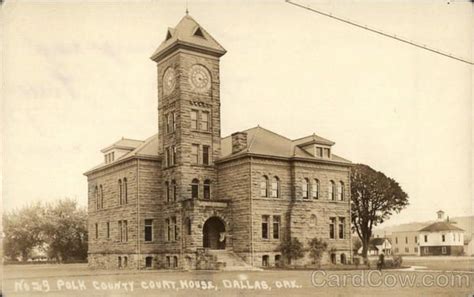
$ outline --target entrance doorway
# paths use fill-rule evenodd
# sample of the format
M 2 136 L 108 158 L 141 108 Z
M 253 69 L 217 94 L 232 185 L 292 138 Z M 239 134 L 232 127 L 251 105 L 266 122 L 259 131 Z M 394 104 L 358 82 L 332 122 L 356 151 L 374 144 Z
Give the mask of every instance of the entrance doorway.
M 211 249 L 225 249 L 225 240 L 226 242 L 225 233 L 225 227 L 224 223 L 220 218 L 216 217 L 210 217 L 205 223 L 203 227 L 203 247 Z

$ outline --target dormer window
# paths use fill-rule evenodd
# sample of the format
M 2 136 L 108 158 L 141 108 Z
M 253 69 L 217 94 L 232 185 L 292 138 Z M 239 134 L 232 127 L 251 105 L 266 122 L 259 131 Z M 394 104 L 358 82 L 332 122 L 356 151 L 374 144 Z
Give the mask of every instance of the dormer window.
M 321 147 L 316 147 L 316 156 L 322 158 L 323 156 L 323 148 Z
M 166 39 L 164 40 L 168 40 L 172 38 L 172 35 L 169 29 L 168 30 L 166 35 Z
M 114 152 L 110 152 L 112 153 L 108 153 L 104 155 L 105 159 L 105 164 L 108 164 L 114 161 Z
M 330 158 L 330 149 L 328 148 L 324 148 L 324 158 Z
M 203 33 L 200 27 L 196 27 L 198 28 L 196 29 L 193 35 L 198 37 L 205 38 Z

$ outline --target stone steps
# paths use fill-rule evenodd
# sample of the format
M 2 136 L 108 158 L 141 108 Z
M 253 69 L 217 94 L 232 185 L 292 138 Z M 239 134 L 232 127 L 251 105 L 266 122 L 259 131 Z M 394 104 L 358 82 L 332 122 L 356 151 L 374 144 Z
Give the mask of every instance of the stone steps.
M 208 254 L 213 256 L 218 264 L 219 264 L 220 270 L 229 271 L 261 271 L 262 269 L 254 267 L 247 263 L 241 258 L 233 252 L 228 250 L 208 250 Z

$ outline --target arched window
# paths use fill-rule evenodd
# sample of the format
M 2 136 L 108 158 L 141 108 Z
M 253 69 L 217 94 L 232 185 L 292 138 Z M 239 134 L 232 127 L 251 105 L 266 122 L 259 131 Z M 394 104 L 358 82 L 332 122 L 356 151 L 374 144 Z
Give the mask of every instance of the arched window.
M 210 199 L 211 197 L 211 181 L 209 180 L 205 180 L 204 183 L 203 189 L 204 199 Z
M 302 195 L 303 199 L 308 199 L 309 195 L 309 180 L 306 178 L 304 178 L 302 182 Z
M 317 226 L 317 216 L 314 214 L 312 214 L 310 218 L 310 224 L 313 226 Z
M 123 181 L 123 196 L 124 204 L 127 204 L 128 202 L 128 189 L 127 178 L 124 178 Z
M 314 199 L 318 199 L 319 197 L 319 195 L 320 183 L 318 179 L 316 179 L 313 181 L 312 188 L 312 198 Z
M 263 255 L 262 258 L 262 266 L 264 267 L 268 267 L 269 265 L 269 255 Z
M 123 267 L 126 268 L 128 264 L 128 257 L 126 256 L 124 256 L 123 261 Z
M 172 193 L 173 191 L 172 195 L 173 201 L 176 202 L 177 200 L 177 188 L 176 181 L 174 180 L 171 181 L 172 189 Z
M 279 180 L 276 176 L 272 178 L 271 189 L 271 197 L 276 198 L 278 198 L 280 196 L 279 189 Z
M 276 267 L 280 267 L 282 263 L 281 262 L 281 255 L 275 255 L 274 258 L 275 265 Z
M 166 181 L 165 184 L 165 198 L 167 202 L 170 202 L 170 187 L 168 181 Z
M 328 199 L 333 200 L 335 200 L 336 189 L 335 188 L 335 182 L 331 180 L 328 186 Z
M 178 257 L 177 256 L 173 256 L 173 268 L 177 268 L 178 266 Z
M 119 196 L 118 194 L 119 200 L 119 205 L 122 205 L 123 201 L 122 203 L 122 181 L 120 178 L 118 181 L 118 190 Z
M 339 201 L 344 201 L 344 184 L 341 180 L 338 184 L 338 195 Z
M 98 187 L 96 185 L 94 192 L 94 194 L 96 202 L 96 209 L 99 209 L 100 207 L 100 200 Z
M 103 187 L 101 184 L 99 187 L 100 191 L 99 195 L 100 199 L 100 207 L 103 208 L 104 197 L 103 196 Z
M 118 268 L 121 268 L 122 266 L 122 259 L 120 255 L 118 258 Z
M 268 177 L 266 176 L 262 176 L 262 179 L 260 183 L 260 193 L 261 197 L 268 197 Z
M 197 179 L 193 179 L 191 185 L 191 198 L 196 199 L 198 199 L 199 195 L 199 180 Z
M 153 257 L 149 256 L 148 255 L 145 259 L 145 267 L 147 268 L 151 268 L 152 266 Z

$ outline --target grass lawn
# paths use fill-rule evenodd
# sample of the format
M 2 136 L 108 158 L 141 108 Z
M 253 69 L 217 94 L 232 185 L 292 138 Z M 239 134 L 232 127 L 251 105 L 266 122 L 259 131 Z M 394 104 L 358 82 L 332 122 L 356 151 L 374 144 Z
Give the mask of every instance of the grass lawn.
M 455 271 L 470 271 L 474 272 L 474 257 L 451 257 L 441 256 L 437 257 L 403 257 L 403 266 L 423 266 L 430 270 Z
M 188 297 L 209 296 L 251 296 L 261 295 L 266 296 L 386 296 L 466 296 L 473 291 L 474 273 L 461 273 L 409 271 L 384 271 L 380 273 L 376 271 L 329 271 L 319 272 L 315 275 L 310 271 L 269 270 L 258 272 L 231 272 L 209 271 L 186 272 L 170 271 L 91 271 L 83 264 L 74 264 L 54 265 L 47 264 L 43 265 L 9 265 L 4 267 L 4 277 L 3 288 L 6 296 L 160 296 L 184 296 Z M 410 286 L 408 281 L 402 282 L 399 278 L 415 280 Z M 40 289 L 49 291 L 41 293 Z M 113 286 L 106 289 L 108 285 Z M 191 288 L 198 286 L 202 288 Z

